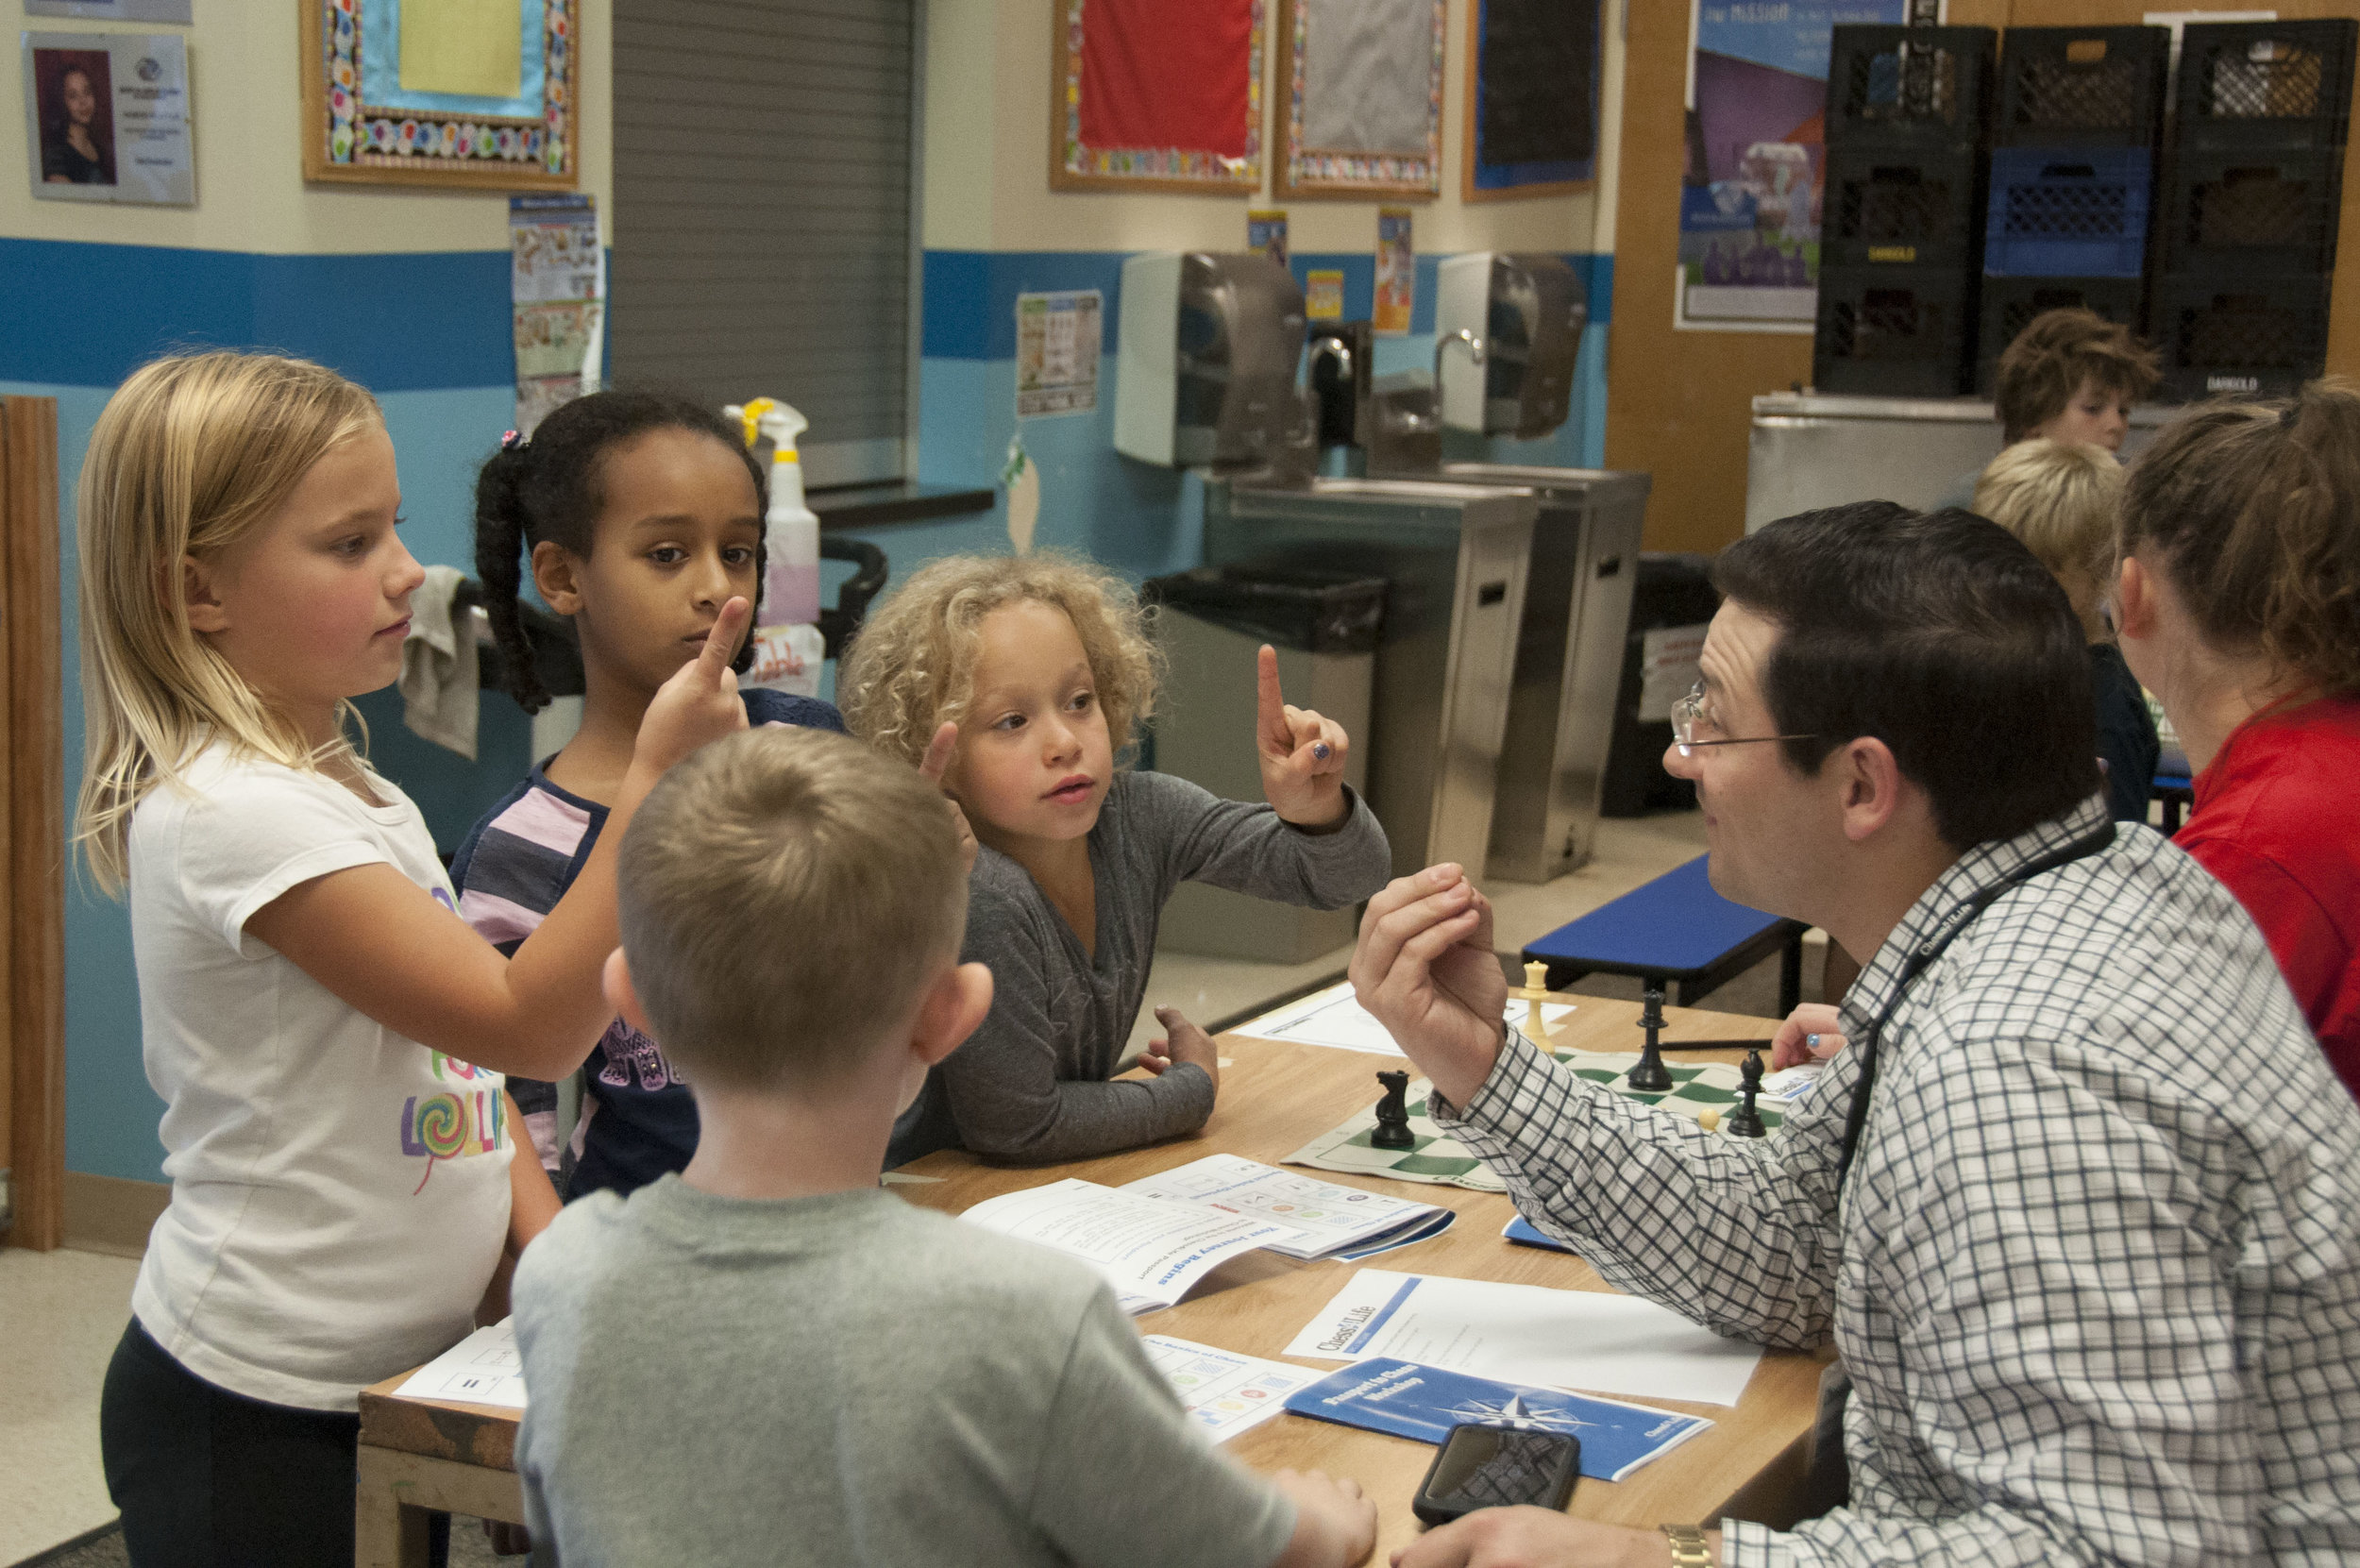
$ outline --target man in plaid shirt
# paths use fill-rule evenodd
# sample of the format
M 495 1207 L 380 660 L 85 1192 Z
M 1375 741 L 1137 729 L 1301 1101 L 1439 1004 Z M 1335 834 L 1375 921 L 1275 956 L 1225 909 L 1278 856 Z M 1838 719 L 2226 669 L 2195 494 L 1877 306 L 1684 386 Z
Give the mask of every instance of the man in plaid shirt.
M 2360 1563 L 2360 1109 L 2327 1067 L 2250 918 L 2195 861 L 2143 826 L 2109 832 L 2095 758 L 2086 659 L 2065 599 L 2025 549 L 1981 518 L 1871 503 L 1782 520 L 1726 550 L 1716 571 L 1725 595 L 1666 765 L 1698 784 L 1715 887 L 1730 899 L 1817 924 L 1868 965 L 1841 1009 L 1846 1045 L 1774 1138 L 1737 1140 L 1585 1085 L 1499 1023 L 1505 993 L 1486 902 L 1453 865 L 1400 880 L 1372 901 L 1351 971 L 1358 995 L 1434 1083 L 1433 1112 L 1503 1175 L 1525 1216 L 1572 1245 L 1610 1281 L 1739 1338 L 1791 1349 L 1835 1340 L 1854 1385 L 1844 1426 L 1851 1501 L 1784 1534 L 1732 1519 L 1702 1543 L 1723 1564 Z M 1689 1545 L 1530 1509 L 1487 1510 L 1423 1538 L 1399 1568 L 1665 1563 Z

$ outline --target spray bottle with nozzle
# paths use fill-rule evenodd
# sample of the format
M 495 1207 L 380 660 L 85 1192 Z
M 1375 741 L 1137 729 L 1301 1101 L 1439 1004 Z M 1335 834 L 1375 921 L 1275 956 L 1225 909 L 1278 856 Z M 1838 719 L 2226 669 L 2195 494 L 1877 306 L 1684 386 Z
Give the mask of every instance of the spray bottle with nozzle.
M 806 505 L 797 439 L 809 423 L 794 407 L 766 396 L 723 409 L 725 416 L 740 419 L 750 451 L 766 436 L 772 444 L 765 537 L 767 565 L 753 662 L 742 683 L 816 697 L 825 644 L 816 626 L 819 611 L 818 521 Z

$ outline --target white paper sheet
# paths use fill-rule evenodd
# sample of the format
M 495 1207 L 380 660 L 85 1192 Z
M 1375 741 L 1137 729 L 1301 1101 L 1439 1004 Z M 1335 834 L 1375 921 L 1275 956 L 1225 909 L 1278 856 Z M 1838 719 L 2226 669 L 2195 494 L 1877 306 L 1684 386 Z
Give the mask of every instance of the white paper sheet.
M 1287 1395 L 1320 1379 L 1319 1372 L 1164 1336 L 1151 1335 L 1142 1337 L 1150 1359 L 1172 1387 L 1189 1416 L 1214 1442 L 1223 1442 L 1281 1413 Z
M 967 1210 L 961 1218 L 989 1229 L 1064 1252 L 1099 1270 L 1116 1289 L 1122 1308 L 1133 1315 L 1172 1306 L 1209 1272 L 1233 1256 L 1296 1235 L 1286 1227 L 1070 1178 L 988 1200 Z
M 1357 1250 L 1361 1244 L 1414 1230 L 1419 1240 L 1448 1228 L 1448 1211 L 1435 1206 L 1323 1181 L 1232 1155 L 1217 1155 L 1125 1185 L 1121 1189 L 1283 1225 L 1297 1235 L 1265 1243 L 1271 1250 L 1301 1260 Z
M 1398 1056 L 1404 1054 L 1385 1028 L 1357 1003 L 1349 981 L 1302 998 L 1239 1026 L 1234 1032 L 1256 1037 Z M 1504 1020 L 1521 1029 L 1526 1021 L 1527 1003 L 1511 997 L 1504 1009 Z M 1574 1004 L 1542 1003 L 1543 1021 L 1552 1027 L 1576 1009 Z
M 511 1318 L 478 1330 L 413 1374 L 396 1391 L 397 1396 L 455 1401 L 521 1409 L 526 1408 L 526 1391 Z
M 1312 1320 L 1284 1353 L 1311 1359 L 1356 1360 L 1387 1356 L 1496 1379 L 1576 1391 L 1727 1405 L 1736 1404 L 1761 1356 L 1760 1347 L 1727 1340 L 1664 1307 L 1633 1297 L 1363 1269 Z

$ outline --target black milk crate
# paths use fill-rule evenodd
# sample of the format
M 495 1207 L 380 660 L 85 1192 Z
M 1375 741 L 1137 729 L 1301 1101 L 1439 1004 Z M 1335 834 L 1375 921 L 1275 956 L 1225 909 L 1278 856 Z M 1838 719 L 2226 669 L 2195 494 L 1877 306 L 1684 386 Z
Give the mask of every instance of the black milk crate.
M 1981 284 L 1975 391 L 1987 396 L 1995 387 L 1997 361 L 2030 323 L 2040 314 L 2055 309 L 2086 309 L 2107 320 L 2138 330 L 2142 323 L 2147 287 L 2144 278 L 2021 278 L 1985 276 Z
M 1888 149 L 1901 144 L 1967 146 L 1987 145 L 1997 92 L 1996 34 L 1991 28 L 1846 25 L 1834 27 L 1823 135 L 1829 149 L 1872 145 Z
M 2162 267 L 2166 272 L 2230 266 L 2261 274 L 2327 272 L 2333 269 L 2340 220 L 2343 151 L 2336 148 L 2291 150 L 2253 149 L 2228 154 L 2181 148 L 2167 176 L 2164 205 Z
M 2356 41 L 2360 41 L 2360 21 L 2341 18 L 2305 21 L 2188 25 L 2183 33 L 2176 97 L 2176 141 L 2182 149 L 2229 150 L 2343 146 L 2346 139 Z
M 2222 394 L 2266 396 L 2287 396 L 2323 372 L 2330 294 L 2329 278 L 2314 275 L 2272 276 L 2220 272 L 2201 274 L 2166 274 L 2151 287 L 2149 332 L 2163 362 L 2166 397 L 2191 400 Z
M 1973 148 L 1853 148 L 1829 151 L 1822 194 L 1822 265 L 1942 265 L 1970 269 L 1979 264 L 1982 246 L 1983 157 Z
M 2001 89 L 1994 142 L 2000 146 L 2155 147 L 2160 138 L 2167 98 L 2169 30 L 2152 26 L 2067 27 L 2011 26 L 2004 36 L 2000 64 Z
M 1954 396 L 1961 393 L 1967 367 L 1977 278 L 1973 272 L 1934 266 L 1822 267 L 1813 349 L 1813 382 L 1820 392 L 1915 396 Z
M 1983 270 L 1988 275 L 2014 277 L 2138 277 L 2144 270 L 2153 188 L 2153 157 L 2147 147 L 2002 147 L 1992 153 Z

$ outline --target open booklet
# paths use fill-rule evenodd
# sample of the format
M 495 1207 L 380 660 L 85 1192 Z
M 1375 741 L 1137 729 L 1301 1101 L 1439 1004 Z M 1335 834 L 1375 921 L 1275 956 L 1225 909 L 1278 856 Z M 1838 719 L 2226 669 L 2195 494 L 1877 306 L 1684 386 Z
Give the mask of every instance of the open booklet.
M 1126 1185 L 1121 1189 L 1279 1223 L 1297 1233 L 1293 1239 L 1266 1241 L 1266 1248 L 1290 1257 L 1356 1260 L 1441 1234 L 1455 1222 L 1452 1209 L 1326 1182 L 1232 1155 L 1216 1155 Z
M 1123 1310 L 1135 1315 L 1173 1306 L 1208 1273 L 1231 1257 L 1297 1234 L 1276 1223 L 1070 1178 L 991 1199 L 967 1209 L 960 1218 L 992 1230 L 1060 1251 L 1098 1270 L 1114 1288 Z

